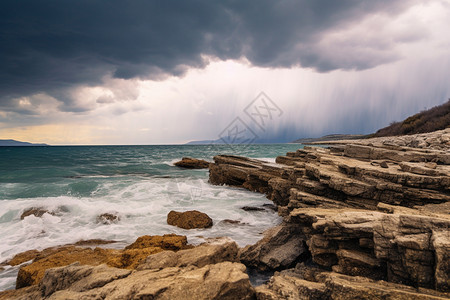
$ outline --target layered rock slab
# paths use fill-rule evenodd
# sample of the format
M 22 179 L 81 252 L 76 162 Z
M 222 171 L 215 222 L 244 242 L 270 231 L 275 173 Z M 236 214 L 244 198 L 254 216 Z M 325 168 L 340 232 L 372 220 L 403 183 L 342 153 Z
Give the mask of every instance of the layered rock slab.
M 445 139 L 436 139 L 436 133 L 431 133 L 429 142 L 437 147 L 412 148 L 415 144 L 394 143 L 395 137 L 387 140 L 337 142 L 331 148 L 308 147 L 277 157 L 276 164 L 235 156 L 220 155 L 214 158 L 215 163 L 210 165 L 210 182 L 214 184 L 226 184 L 264 193 L 277 205 L 279 214 L 284 217 L 281 228 L 291 233 L 283 237 L 284 241 L 293 240 L 303 241 L 315 265 L 323 269 L 354 276 L 360 276 L 447 292 L 450 271 L 448 267 L 449 247 L 450 160 L 450 148 Z M 241 259 L 246 265 L 264 270 L 276 270 L 285 268 L 281 262 L 283 255 L 276 262 L 276 249 L 280 247 L 274 240 L 275 235 L 269 234 L 258 243 L 241 250 Z M 301 250 L 296 252 L 299 257 L 290 261 L 302 261 Z M 419 138 L 427 139 L 425 134 Z

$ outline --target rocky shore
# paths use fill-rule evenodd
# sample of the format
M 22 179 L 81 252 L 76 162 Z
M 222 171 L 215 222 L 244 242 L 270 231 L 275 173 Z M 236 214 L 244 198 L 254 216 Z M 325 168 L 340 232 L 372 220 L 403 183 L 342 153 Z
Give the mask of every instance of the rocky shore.
M 450 129 L 409 137 L 382 138 L 333 142 L 330 147 L 306 147 L 279 157 L 272 163 L 236 156 L 218 155 L 208 164 L 210 184 L 234 186 L 265 194 L 274 204 L 284 222 L 268 230 L 258 243 L 239 249 L 235 242 L 225 238 L 214 239 L 195 247 L 188 245 L 185 237 L 173 235 L 157 237 L 142 237 L 122 250 L 107 249 L 73 245 L 22 254 L 7 263 L 13 265 L 32 260 L 32 264 L 24 265 L 20 269 L 16 290 L 1 292 L 0 299 L 450 299 Z M 259 286 L 251 286 L 247 270 L 273 274 L 267 282 Z M 174 211 L 168 220 L 178 227 L 181 215 Z M 206 228 L 213 224 L 206 217 Z

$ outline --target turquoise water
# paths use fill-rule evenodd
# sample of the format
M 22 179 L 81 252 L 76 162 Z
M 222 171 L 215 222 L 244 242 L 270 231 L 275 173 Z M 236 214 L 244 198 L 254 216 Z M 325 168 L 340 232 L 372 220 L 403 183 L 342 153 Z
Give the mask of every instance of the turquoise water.
M 0 263 L 16 254 L 29 249 L 41 249 L 52 246 L 75 242 L 82 239 L 100 238 L 118 240 L 114 247 L 121 247 L 134 241 L 138 236 L 171 233 L 187 235 L 190 243 L 201 243 L 206 237 L 229 236 L 241 246 L 254 243 L 261 238 L 261 232 L 281 221 L 276 213 L 269 210 L 262 212 L 246 212 L 239 208 L 246 205 L 260 205 L 270 202 L 263 195 L 236 188 L 209 185 L 207 170 L 188 170 L 175 167 L 173 163 L 187 156 L 212 161 L 213 156 L 219 154 L 231 154 L 263 159 L 273 162 L 276 156 L 298 149 L 301 145 L 291 144 L 273 144 L 269 145 L 185 145 L 163 146 L 85 146 L 51 147 L 0 147 Z M 197 209 L 210 215 L 214 222 L 212 229 L 186 230 L 167 225 L 166 216 L 170 210 L 186 210 Z M 12 268 L 0 273 L 0 290 L 13 287 L 17 269 Z M 41 207 L 51 212 L 40 217 L 29 216 L 21 221 L 20 216 L 24 210 L 32 207 Z M 112 224 L 97 223 L 97 216 L 103 213 L 111 213 L 120 217 L 120 221 Z M 225 219 L 239 220 L 246 225 L 234 225 L 220 222 Z

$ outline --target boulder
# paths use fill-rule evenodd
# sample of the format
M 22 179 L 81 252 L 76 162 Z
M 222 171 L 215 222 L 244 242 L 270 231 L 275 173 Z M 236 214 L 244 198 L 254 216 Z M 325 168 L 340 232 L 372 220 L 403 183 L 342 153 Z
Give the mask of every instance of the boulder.
M 137 238 L 135 242 L 124 248 L 127 249 L 140 249 L 152 247 L 158 247 L 164 250 L 171 250 L 176 251 L 178 250 L 191 248 L 193 247 L 187 244 L 187 237 L 174 234 L 166 234 L 162 236 L 157 235 L 153 236 L 146 235 Z
M 265 209 L 261 207 L 247 206 L 245 206 L 240 208 L 243 210 L 246 211 L 265 211 Z
M 91 246 L 89 247 L 95 246 L 108 244 L 115 243 L 117 242 L 113 240 L 94 239 L 88 239 L 90 240 L 81 240 L 74 243 L 73 245 L 78 246 Z
M 249 225 L 248 223 L 242 222 L 238 220 L 225 219 L 221 221 L 220 220 L 219 224 L 236 225 Z
M 208 168 L 209 164 L 210 163 L 204 160 L 186 157 L 185 156 L 182 160 L 175 163 L 173 164 L 176 166 L 189 169 L 201 169 Z
M 36 217 L 41 217 L 46 213 L 52 214 L 51 212 L 43 208 L 39 207 L 35 208 L 31 208 L 24 210 L 25 211 L 21 214 L 20 219 L 22 220 L 26 217 L 32 215 L 33 215 Z
M 96 217 L 97 224 L 98 223 L 99 223 L 107 225 L 114 223 L 117 223 L 119 220 L 120 222 L 120 217 L 114 214 L 108 213 L 104 213 Z
M 212 219 L 206 214 L 195 210 L 191 211 L 181 212 L 170 211 L 167 217 L 167 224 L 175 226 L 185 229 L 203 228 L 207 228 L 212 227 L 213 223 Z

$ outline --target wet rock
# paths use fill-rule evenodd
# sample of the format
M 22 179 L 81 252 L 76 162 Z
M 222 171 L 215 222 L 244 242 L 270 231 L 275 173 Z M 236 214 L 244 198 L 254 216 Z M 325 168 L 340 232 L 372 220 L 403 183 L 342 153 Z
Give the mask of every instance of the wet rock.
M 30 250 L 23 252 L 16 255 L 10 260 L 6 262 L 8 264 L 12 266 L 14 266 L 19 265 L 23 263 L 34 259 L 40 252 L 41 251 L 35 250 Z
M 206 214 L 195 210 L 191 211 L 181 212 L 170 211 L 167 217 L 167 224 L 175 226 L 185 229 L 203 228 L 207 228 L 212 227 L 213 223 L 212 219 Z
M 94 239 L 91 239 L 87 240 L 81 240 L 74 243 L 73 245 L 78 246 L 92 246 L 103 245 L 107 244 L 116 243 L 117 241 L 112 240 Z
M 246 211 L 265 211 L 265 209 L 260 207 L 246 206 L 240 208 L 243 210 Z
M 98 223 L 99 223 L 107 225 L 114 223 L 116 223 L 120 221 L 120 217 L 114 214 L 108 213 L 104 213 L 96 217 L 97 224 Z
M 43 208 L 39 207 L 37 208 L 31 208 L 27 209 L 21 214 L 20 219 L 22 220 L 26 217 L 32 215 L 33 215 L 36 217 L 41 217 L 46 213 L 52 214 L 51 212 Z
M 263 207 L 267 208 L 276 212 L 277 210 L 277 206 L 273 204 L 263 204 Z
M 219 222 L 222 224 L 237 225 L 249 225 L 248 223 L 244 223 L 238 220 L 225 219 Z
M 154 236 L 149 236 L 147 235 L 139 237 L 136 241 L 125 248 L 126 249 L 140 249 L 152 247 L 157 247 L 161 248 L 165 250 L 171 250 L 176 251 L 178 250 L 192 248 L 192 246 L 187 246 L 187 240 L 186 236 L 182 236 L 174 234 L 168 234 L 161 236 L 156 235 Z
M 236 225 L 241 224 L 241 222 L 237 220 L 225 219 L 220 222 L 228 224 L 232 224 Z
M 189 169 L 199 169 L 208 168 L 209 164 L 210 163 L 204 160 L 186 157 L 185 156 L 182 160 L 175 163 L 173 164 L 176 166 Z
M 244 247 L 240 252 L 240 258 L 241 262 L 250 267 L 259 269 L 261 271 L 275 270 L 289 267 L 295 264 L 299 259 L 306 259 L 308 255 L 308 251 L 305 247 L 304 240 L 302 234 L 296 234 L 301 232 L 296 226 L 285 226 L 281 225 L 270 229 L 266 231 L 263 238 L 255 244 Z

